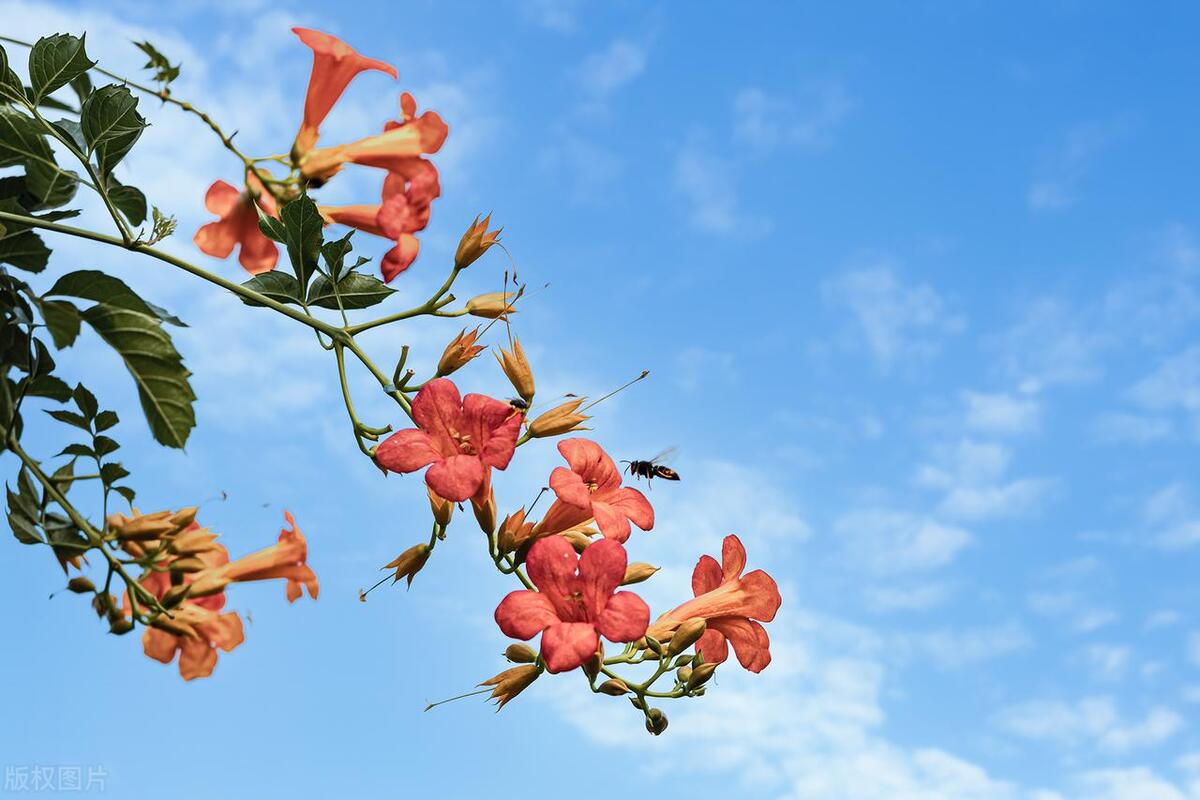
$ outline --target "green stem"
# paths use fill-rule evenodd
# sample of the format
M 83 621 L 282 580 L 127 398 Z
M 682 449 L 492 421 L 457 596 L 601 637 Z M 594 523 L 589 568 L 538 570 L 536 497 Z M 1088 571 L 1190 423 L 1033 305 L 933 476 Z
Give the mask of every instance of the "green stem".
M 414 317 L 437 312 L 445 305 L 454 300 L 453 296 L 445 297 L 461 270 L 459 267 L 455 266 L 446 280 L 436 293 L 423 304 L 400 312 L 348 327 L 347 332 L 352 336 L 374 328 L 394 322 Z M 440 316 L 458 316 L 458 314 L 448 314 L 436 313 Z

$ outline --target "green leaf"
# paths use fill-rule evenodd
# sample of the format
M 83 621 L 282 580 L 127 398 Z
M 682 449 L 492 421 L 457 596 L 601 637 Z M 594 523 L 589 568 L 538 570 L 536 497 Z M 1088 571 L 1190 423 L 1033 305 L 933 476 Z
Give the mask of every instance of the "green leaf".
M 75 196 L 79 183 L 79 177 L 75 172 L 63 169 L 56 165 L 40 161 L 29 163 L 26 167 L 26 182 L 29 192 L 35 199 L 38 207 L 51 208 L 66 204 Z
M 0 98 L 13 102 L 26 102 L 26 97 L 20 79 L 10 68 L 7 53 L 0 45 Z
M 10 490 L 8 494 L 10 510 L 7 517 L 10 528 L 15 538 L 22 544 L 41 544 L 43 541 L 32 520 L 22 514 L 12 510 L 12 501 L 14 496 Z
M 282 221 L 265 213 L 256 203 L 254 207 L 258 215 L 258 221 L 260 232 L 269 239 L 278 243 L 286 243 L 287 237 L 287 231 Z
M 82 152 L 86 152 L 87 146 L 80 123 L 74 120 L 65 118 L 50 123 L 56 130 L 66 138 L 74 143 L 77 148 Z
M 124 185 L 118 185 L 108 190 L 109 198 L 121 213 L 127 218 L 131 225 L 138 226 L 145 221 L 147 213 L 147 201 L 145 195 L 136 187 Z
M 82 457 L 94 458 L 96 454 L 93 449 L 85 445 L 77 443 L 70 444 L 59 452 L 57 456 L 68 455 Z
M 49 398 L 61 402 L 65 402 L 71 398 L 72 391 L 66 383 L 54 375 L 40 375 L 29 383 L 25 393 L 29 395 Z
M 85 387 L 82 383 L 78 383 L 73 390 L 73 398 L 75 403 L 86 419 L 90 422 L 95 416 L 98 411 L 98 404 L 93 393 Z
M 84 103 L 93 90 L 93 86 L 89 74 L 86 71 L 70 81 L 70 87 L 75 93 L 81 105 Z
M 95 452 L 102 457 L 116 451 L 121 446 L 116 441 L 109 437 L 101 435 L 97 435 L 94 439 Z
M 91 432 L 91 427 L 89 421 L 81 415 L 76 413 L 64 410 L 46 410 L 46 413 L 57 421 L 79 428 L 85 431 Z
M 339 296 L 344 309 L 360 309 L 373 306 L 385 300 L 396 291 L 376 278 L 351 271 L 336 284 L 336 297 L 333 283 L 323 275 L 318 275 L 313 282 L 309 292 L 308 305 L 337 309 Z
M 39 100 L 48 94 L 66 85 L 73 79 L 85 72 L 96 63 L 87 56 L 85 49 L 85 37 L 78 38 L 68 34 L 58 34 L 40 39 L 32 47 L 29 58 L 29 74 L 32 86 L 34 99 Z
M 43 300 L 40 305 L 43 319 L 52 336 L 55 346 L 60 350 L 72 346 L 80 330 L 80 318 L 78 308 L 68 301 L 53 301 Z
M 11 166 L 19 164 L 40 163 L 57 168 L 50 148 L 36 122 L 31 118 L 9 106 L 0 106 L 0 166 Z
M 118 415 L 114 412 L 110 410 L 100 411 L 94 422 L 96 432 L 99 432 L 107 430 L 118 424 L 119 420 Z
M 192 405 L 196 397 L 188 381 L 190 374 L 168 335 L 155 317 L 102 302 L 84 312 L 82 317 L 123 359 L 137 386 L 142 407 L 155 439 L 165 446 L 183 448 L 195 423 L 195 415 Z
M 84 104 L 81 112 L 82 130 L 90 152 L 94 154 L 101 175 L 106 177 L 135 144 L 147 124 L 137 110 L 138 101 L 126 87 L 113 84 L 103 87 L 93 92 Z
M 26 231 L 15 235 L 9 235 L 0 240 L 0 264 L 6 263 L 18 268 L 31 272 L 41 272 L 47 265 L 51 251 L 44 243 L 38 234 L 31 231 Z
M 126 284 L 118 278 L 96 270 L 78 270 L 62 276 L 44 296 L 67 296 L 96 301 L 107 305 L 140 313 L 182 327 L 187 327 L 183 322 L 163 309 L 142 299 Z
M 343 238 L 324 243 L 321 248 L 322 259 L 331 278 L 335 281 L 339 280 L 344 266 L 345 257 L 351 252 L 353 247 L 350 240 L 355 231 L 351 229 Z
M 133 489 L 125 486 L 115 486 L 111 488 L 118 493 L 132 506 L 136 494 Z
M 150 69 L 155 71 L 153 79 L 165 87 L 179 76 L 180 68 L 178 64 L 172 66 L 166 56 L 156 49 L 149 41 L 133 43 L 150 58 L 144 66 L 145 69 Z
M 302 195 L 282 206 L 280 218 L 285 230 L 285 243 L 294 272 L 301 288 L 306 287 L 309 279 L 316 269 L 318 256 L 322 244 L 324 221 L 312 199 L 306 195 Z
M 285 273 L 277 271 L 269 271 L 255 276 L 241 285 L 278 302 L 300 305 L 302 302 L 300 285 L 294 277 Z M 241 298 L 244 303 L 251 306 L 262 306 L 262 304 L 248 298 Z
M 113 462 L 102 464 L 100 471 L 102 481 L 107 485 L 111 485 L 116 481 L 131 474 L 119 463 Z

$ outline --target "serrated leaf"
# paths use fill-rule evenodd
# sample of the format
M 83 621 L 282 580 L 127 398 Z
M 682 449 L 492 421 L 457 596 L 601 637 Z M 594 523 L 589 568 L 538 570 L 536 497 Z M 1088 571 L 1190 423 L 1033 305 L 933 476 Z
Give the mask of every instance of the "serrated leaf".
M 145 221 L 147 213 L 147 201 L 145 195 L 136 187 L 125 185 L 118 185 L 108 190 L 109 198 L 121 213 L 127 218 L 131 225 L 138 226 Z
M 144 300 L 120 279 L 97 270 L 79 270 L 67 274 L 58 279 L 52 288 L 44 296 L 68 296 L 95 301 L 147 315 L 172 324 L 186 327 L 179 319 L 159 307 Z
M 41 304 L 41 310 L 44 323 L 49 330 L 55 345 L 60 350 L 72 346 L 80 330 L 80 318 L 78 309 L 71 302 L 43 300 Z
M 10 528 L 15 538 L 22 544 L 41 544 L 43 541 L 33 522 L 22 514 L 10 512 L 7 517 Z M 11 502 L 12 495 L 10 491 L 9 496 Z
M 59 402 L 66 402 L 71 398 L 72 390 L 64 381 L 54 375 L 41 375 L 29 382 L 26 391 L 27 395 L 50 398 Z
M 7 53 L 4 48 L 0 45 L 0 98 L 15 102 L 24 102 L 26 99 L 20 79 L 10 68 Z
M 50 148 L 37 124 L 33 119 L 9 106 L 0 106 L 0 166 L 11 166 L 19 164 L 42 163 L 57 168 Z
M 78 383 L 73 390 L 73 398 L 78 408 L 87 420 L 92 420 L 98 411 L 98 404 L 93 393 L 85 387 L 82 383 Z
M 330 278 L 335 281 L 340 280 L 345 258 L 352 250 L 351 238 L 356 231 L 351 230 L 342 238 L 324 243 L 321 248 L 321 254 Z
M 283 206 L 280 212 L 280 218 L 285 230 L 285 243 L 294 273 L 302 289 L 307 286 L 310 277 L 316 269 L 318 256 L 322 244 L 324 221 L 312 199 L 306 195 L 301 195 Z
M 42 271 L 47 266 L 49 258 L 51 252 L 39 235 L 31 231 L 26 231 L 15 235 L 8 235 L 0 240 L 0 264 L 9 264 L 15 267 L 34 273 Z
M 116 451 L 121 446 L 116 441 L 109 437 L 101 435 L 99 435 L 94 438 L 94 445 L 96 453 L 102 457 Z
M 39 100 L 48 94 L 68 84 L 72 79 L 85 72 L 96 63 L 87 56 L 85 49 L 85 37 L 76 37 L 69 34 L 57 34 L 39 39 L 32 47 L 29 57 L 29 74 L 32 86 L 34 99 Z
M 136 493 L 132 488 L 124 486 L 113 486 L 112 489 L 118 493 L 132 506 L 136 495 Z
M 36 201 L 37 207 L 52 208 L 66 204 L 74 197 L 79 185 L 79 176 L 75 172 L 63 169 L 57 165 L 39 161 L 27 164 L 25 178 L 29 193 Z
M 85 445 L 78 443 L 74 443 L 67 446 L 57 454 L 58 456 L 69 455 L 79 457 L 83 457 L 94 458 L 96 454 L 93 449 Z
M 300 305 L 302 301 L 300 294 L 300 285 L 294 277 L 283 272 L 275 271 L 269 271 L 255 276 L 241 285 L 278 302 Z M 261 303 L 243 297 L 242 300 L 246 305 L 262 307 Z
M 109 462 L 101 465 L 100 470 L 102 480 L 106 485 L 111 485 L 116 481 L 131 474 L 118 462 Z
M 126 87 L 113 84 L 103 87 L 93 92 L 84 104 L 81 113 L 82 130 L 89 149 L 94 156 L 101 175 L 106 178 L 137 141 L 146 126 L 146 122 L 137 111 L 138 99 L 134 97 Z
M 107 410 L 103 410 L 97 415 L 94 421 L 95 430 L 99 432 L 107 430 L 118 424 L 119 420 L 118 416 L 115 411 Z
M 187 379 L 190 375 L 169 336 L 154 317 L 101 302 L 84 312 L 82 317 L 121 357 L 136 383 L 142 407 L 155 439 L 165 446 L 182 448 L 195 424 L 195 415 L 192 405 L 196 397 Z
M 154 70 L 154 80 L 165 87 L 179 77 L 180 65 L 170 65 L 168 58 L 155 48 L 149 41 L 133 43 L 150 58 L 143 68 Z
M 80 123 L 75 120 L 65 118 L 50 123 L 58 132 L 70 141 L 82 152 L 86 152 L 87 146 Z
M 336 284 L 336 296 L 334 286 L 324 275 L 318 275 L 313 282 L 309 292 L 308 305 L 336 309 L 340 298 L 342 307 L 346 309 L 359 309 L 371 307 L 385 300 L 396 291 L 376 278 L 351 271 Z
M 91 428 L 88 420 L 81 415 L 74 412 L 63 410 L 46 410 L 45 412 L 51 417 L 58 421 L 81 429 L 90 432 Z
M 40 493 L 28 470 L 23 467 L 18 474 L 18 493 L 17 497 L 18 507 L 29 519 L 34 520 L 38 519 L 41 502 Z

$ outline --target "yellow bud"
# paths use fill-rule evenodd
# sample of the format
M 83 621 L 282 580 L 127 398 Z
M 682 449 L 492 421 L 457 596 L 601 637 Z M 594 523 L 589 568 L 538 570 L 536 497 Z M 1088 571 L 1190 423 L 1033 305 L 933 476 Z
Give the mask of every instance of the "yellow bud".
M 603 645 L 601 644 L 600 649 L 587 660 L 583 663 L 582 668 L 590 681 L 594 681 L 599 674 L 603 663 Z
M 533 663 L 537 657 L 537 653 L 528 645 L 519 643 L 515 643 L 508 646 L 505 651 L 505 655 L 508 660 L 515 663 Z
M 454 508 L 454 503 L 439 496 L 432 489 L 427 486 L 427 492 L 429 499 L 432 514 L 435 522 L 444 527 L 450 523 Z
M 477 502 L 474 498 L 470 499 L 475 516 L 480 527 L 483 532 L 490 535 L 496 529 L 497 513 L 495 498 L 494 493 L 489 490 L 487 499 L 482 503 Z
M 571 544 L 577 553 L 582 553 L 592 542 L 592 541 L 586 529 L 573 528 L 562 532 L 560 535 L 567 539 Z
M 702 618 L 690 618 L 677 628 L 671 636 L 668 653 L 673 656 L 682 652 L 700 639 L 706 630 L 706 620 Z
M 512 553 L 520 549 L 531 537 L 533 533 L 533 524 L 525 522 L 525 510 L 523 506 L 517 512 L 507 515 L 501 524 L 497 537 L 498 549 L 503 553 Z
M 512 313 L 516 313 L 514 306 L 516 299 L 516 292 L 494 292 L 475 297 L 468 301 L 466 306 L 468 313 L 474 316 L 490 319 L 502 318 Z
M 591 417 L 578 412 L 579 406 L 583 403 L 585 398 L 576 398 L 543 413 L 533 420 L 529 425 L 529 434 L 536 438 L 560 435 L 573 431 L 582 430 L 581 425 Z
M 478 215 L 461 238 L 455 256 L 455 266 L 459 269 L 466 268 L 480 257 L 494 244 L 498 241 L 501 229 L 489 232 L 487 229 L 490 223 L 490 214 L 480 222 Z
M 193 556 L 182 557 L 169 562 L 168 567 L 171 572 L 185 574 L 200 572 L 206 569 L 208 565 L 200 558 Z
M 206 574 L 201 574 L 189 585 L 190 589 L 189 598 L 200 598 L 219 593 L 232 581 L 229 577 L 210 572 Z
M 106 521 L 108 528 L 114 532 L 119 539 L 134 541 L 144 541 L 158 539 L 175 530 L 176 526 L 171 520 L 172 512 L 164 511 L 143 515 L 135 512 L 132 518 L 126 517 L 122 514 L 114 514 L 109 516 Z
M 491 698 L 498 701 L 498 710 L 532 684 L 542 672 L 541 668 L 532 664 L 524 664 L 504 671 L 478 685 L 483 686 L 493 686 Z
M 500 353 L 496 357 L 502 369 L 519 395 L 527 404 L 532 402 L 535 391 L 534 378 L 522 347 L 518 339 L 514 339 L 511 352 L 500 348 Z
M 437 373 L 438 377 L 448 376 L 459 369 L 483 351 L 485 347 L 476 344 L 479 334 L 479 328 L 477 327 L 469 333 L 464 329 L 446 347 L 438 364 Z
M 169 552 L 179 556 L 193 556 L 216 549 L 220 546 L 216 544 L 217 535 L 205 528 L 196 528 L 181 532 L 170 539 L 167 548 Z
M 393 584 L 406 577 L 409 587 L 411 585 L 413 578 L 424 566 L 430 556 L 430 549 L 427 544 L 421 543 L 406 550 L 395 559 L 384 566 L 384 569 L 396 568 Z
M 654 566 L 644 562 L 635 562 L 628 565 L 623 579 L 621 585 L 628 585 L 642 582 L 653 576 L 660 568 Z
M 186 528 L 194 522 L 198 510 L 197 507 L 186 507 L 175 512 L 170 519 L 173 525 L 178 529 Z

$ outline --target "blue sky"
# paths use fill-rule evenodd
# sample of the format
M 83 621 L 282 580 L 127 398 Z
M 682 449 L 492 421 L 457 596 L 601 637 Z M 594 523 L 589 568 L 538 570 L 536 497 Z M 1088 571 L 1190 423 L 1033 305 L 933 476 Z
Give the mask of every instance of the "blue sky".
M 132 385 L 109 352 L 84 340 L 60 360 L 123 414 L 124 457 L 146 508 L 195 504 L 236 555 L 272 540 L 287 507 L 307 534 L 323 594 L 288 608 L 277 585 L 236 587 L 231 606 L 252 613 L 245 646 L 222 659 L 213 678 L 188 684 L 142 655 L 137 640 L 109 638 L 76 597 L 45 597 L 62 583 L 53 561 L 10 540 L 0 544 L 0 604 L 9 609 L 10 646 L 1 662 L 0 763 L 104 765 L 112 797 L 320 797 L 422 792 L 515 796 L 564 782 L 669 798 L 743 789 L 770 798 L 1078 800 L 1200 798 L 1200 626 L 1196 572 L 1200 540 L 1200 208 L 1193 7 L 1104 3 L 850 5 L 825 7 L 539 1 L 508 3 L 296 3 L 8 2 L 0 10 L 11 36 L 88 30 L 89 51 L 120 72 L 141 66 L 127 40 L 148 37 L 184 65 L 177 91 L 226 121 L 250 151 L 285 150 L 298 123 L 309 57 L 287 31 L 294 23 L 325 29 L 401 69 L 401 86 L 448 119 L 451 138 L 437 159 L 445 186 L 417 264 L 396 283 L 404 298 L 422 298 L 440 282 L 460 231 L 477 212 L 493 210 L 524 279 L 541 286 L 516 321 L 544 394 L 599 394 L 648 368 L 653 378 L 600 407 L 595 436 L 621 459 L 679 445 L 680 485 L 655 486 L 656 531 L 630 540 L 631 557 L 664 566 L 643 594 L 658 611 L 684 598 L 692 563 L 733 531 L 781 585 L 785 605 L 770 628 L 775 662 L 759 677 L 725 666 L 707 697 L 667 707 L 670 731 L 651 739 L 625 703 L 592 696 L 570 675 L 540 681 L 499 715 L 473 699 L 422 713 L 423 703 L 462 692 L 504 667 L 491 609 L 510 587 L 490 571 L 476 526 L 460 519 L 410 592 L 383 589 L 361 605 L 355 595 L 388 559 L 425 536 L 427 511 L 419 479 L 384 478 L 356 452 L 340 409 L 333 366 L 303 330 L 180 275 L 70 242 L 56 242 L 59 268 L 108 268 L 193 324 L 177 341 L 195 375 L 200 425 L 184 454 L 155 448 L 137 416 Z M 236 165 L 188 119 L 145 101 L 152 127 L 128 162 L 126 177 L 182 222 L 169 247 L 234 277 L 240 272 L 191 250 L 208 183 L 237 177 Z M 328 142 L 354 138 L 395 114 L 396 85 L 368 75 L 354 85 L 322 131 Z M 524 504 L 558 459 L 549 447 L 525 448 L 497 486 L 502 508 Z M 409 342 L 427 370 L 457 327 L 424 323 L 366 339 L 383 361 Z M 497 290 L 506 261 L 495 253 L 465 274 L 462 294 Z M 372 176 L 348 172 L 327 188 L 339 202 L 369 196 Z M 364 375 L 355 386 L 371 423 L 398 422 Z M 461 383 L 500 395 L 504 378 L 482 359 Z M 58 451 L 60 431 L 37 428 L 39 452 Z

